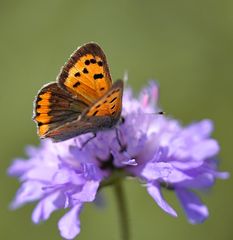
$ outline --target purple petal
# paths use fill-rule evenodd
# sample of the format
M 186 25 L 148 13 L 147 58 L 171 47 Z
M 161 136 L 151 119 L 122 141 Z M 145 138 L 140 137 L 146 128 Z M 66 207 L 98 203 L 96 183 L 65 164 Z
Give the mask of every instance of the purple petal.
M 172 166 L 181 170 L 189 170 L 191 169 L 200 167 L 203 163 L 202 161 L 198 161 L 189 159 L 182 159 L 182 161 L 178 161 L 174 160 L 171 162 Z
M 27 171 L 26 171 L 22 177 L 22 180 L 26 180 L 31 179 L 29 180 L 33 179 L 39 181 L 52 181 L 53 178 L 55 173 L 59 170 L 57 165 L 56 167 L 54 166 L 43 165 L 39 166 L 39 165 L 35 167 L 34 167 Z
M 195 138 L 204 138 L 208 137 L 213 130 L 213 122 L 211 120 L 207 119 L 201 121 L 200 122 L 194 123 L 188 126 L 184 131 L 184 133 L 192 136 L 195 136 Z
M 59 185 L 61 184 L 72 183 L 76 185 L 80 185 L 86 182 L 82 174 L 79 174 L 73 170 L 64 168 L 57 171 L 54 175 L 52 180 L 54 185 L 58 184 Z
M 215 171 L 214 176 L 217 178 L 224 179 L 228 179 L 230 177 L 230 173 L 228 172 L 221 172 Z
M 142 172 L 142 176 L 143 176 L 149 180 L 156 180 L 160 178 L 165 178 L 169 176 L 170 173 L 171 175 L 172 168 L 171 164 L 162 162 L 158 163 L 154 162 L 149 162 L 151 163 L 146 164 Z
M 154 183 L 155 184 L 148 184 L 147 186 L 147 190 L 148 192 L 152 197 L 158 205 L 161 208 L 167 213 L 174 217 L 177 217 L 177 213 L 176 212 L 164 199 L 160 190 L 160 186 L 159 188 L 158 184 Z
M 47 197 L 41 200 L 37 205 L 32 214 L 32 218 L 33 222 L 37 224 L 38 223 L 41 221 L 45 221 L 46 220 L 50 217 L 51 213 L 58 209 L 63 208 L 65 204 L 65 197 L 60 192 L 56 192 L 52 194 L 51 194 Z
M 19 177 L 25 173 L 27 171 L 33 166 L 32 162 L 24 160 L 18 159 L 16 159 L 8 169 L 8 173 L 10 176 L 14 176 Z
M 61 236 L 65 238 L 66 239 L 74 239 L 80 232 L 80 223 L 79 216 L 82 206 L 82 204 L 77 204 L 59 220 L 58 225 L 58 227 L 60 231 Z
M 13 202 L 11 203 L 10 207 L 13 209 L 15 209 L 22 206 L 23 205 L 28 202 L 31 202 L 37 200 L 43 196 L 44 192 L 42 189 L 44 185 L 42 183 L 34 181 L 27 181 L 29 182 L 24 182 L 19 189 L 16 194 L 16 196 Z
M 182 181 L 184 182 L 179 183 L 179 187 L 183 187 L 193 189 L 203 189 L 211 187 L 214 183 L 215 179 L 213 175 L 208 173 L 203 173 L 205 174 L 199 175 L 190 180 Z
M 95 181 L 87 181 L 83 186 L 81 191 L 77 193 L 72 195 L 73 200 L 75 200 L 79 202 L 90 202 L 94 200 L 99 186 L 99 182 Z
M 198 197 L 197 196 L 197 195 L 192 192 L 185 189 L 183 189 L 177 188 L 176 191 L 177 197 L 178 197 L 183 208 L 190 223 L 194 224 L 201 223 L 208 217 L 208 208 L 204 205 L 202 203 Z
M 142 172 L 142 176 L 146 178 L 151 181 L 155 180 L 160 179 L 164 180 L 165 182 L 169 182 L 173 183 L 180 182 L 185 180 L 192 179 L 191 177 L 183 172 L 178 170 L 174 168 L 171 164 L 162 162 L 149 162 L 145 167 Z
M 220 148 L 216 140 L 211 139 L 207 139 L 209 140 L 205 140 L 198 143 L 200 144 L 195 144 L 191 149 L 192 155 L 195 159 L 200 160 L 201 160 L 212 157 L 218 153 Z

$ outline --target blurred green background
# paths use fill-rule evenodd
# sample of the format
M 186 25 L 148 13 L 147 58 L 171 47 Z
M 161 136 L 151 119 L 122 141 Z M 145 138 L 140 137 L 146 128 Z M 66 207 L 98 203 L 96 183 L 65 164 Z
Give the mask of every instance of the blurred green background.
M 113 79 L 121 78 L 126 69 L 129 74 L 129 83 L 136 92 L 151 79 L 156 79 L 160 82 L 161 92 L 160 104 L 167 113 L 179 119 L 185 124 L 205 118 L 213 119 L 215 126 L 214 137 L 219 140 L 221 147 L 221 170 L 233 171 L 232 162 L 233 82 L 233 0 L 227 0 L 182 0 L 157 0 L 153 1 L 125 0 L 112 1 L 100 0 L 78 1 L 72 0 L 42 1 L 22 0 L 0 0 L 0 61 L 1 71 L 0 104 L 1 113 L 0 122 L 1 133 L 0 156 L 1 163 L 0 216 L 0 239 L 34 240 L 49 239 L 60 239 L 56 224 L 63 211 L 56 213 L 45 223 L 36 226 L 31 223 L 31 213 L 34 205 L 28 205 L 16 211 L 9 211 L 8 206 L 18 187 L 17 180 L 7 177 L 6 170 L 16 156 L 25 156 L 24 149 L 27 144 L 39 144 L 35 125 L 32 121 L 32 104 L 34 97 L 43 84 L 54 81 L 61 67 L 73 51 L 82 44 L 91 41 L 97 41 L 106 52 L 111 69 Z M 137 181 L 126 182 L 127 199 L 129 205 L 132 240 L 149 239 L 171 239 L 188 240 L 196 239 L 227 240 L 233 239 L 233 203 L 232 178 L 226 181 L 218 181 L 212 191 L 202 198 L 209 208 L 211 217 L 203 224 L 194 226 L 187 222 L 173 193 L 165 193 L 166 199 L 178 210 L 179 216 L 176 220 L 161 211 Z M 107 239 L 120 240 L 117 211 L 111 188 L 105 190 L 107 206 L 101 210 L 87 203 L 81 215 L 82 229 L 78 239 Z

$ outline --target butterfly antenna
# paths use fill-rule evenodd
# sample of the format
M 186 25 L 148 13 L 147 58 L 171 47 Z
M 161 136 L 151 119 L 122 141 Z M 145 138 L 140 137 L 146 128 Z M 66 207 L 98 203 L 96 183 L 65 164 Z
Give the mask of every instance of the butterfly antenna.
M 155 114 L 161 115 L 164 115 L 166 113 L 164 111 L 160 111 Z
M 149 113 L 144 113 L 147 114 L 151 114 L 156 115 L 154 114 L 159 115 L 164 115 L 166 113 L 163 111 L 158 111 L 160 112 L 157 112 L 153 113 L 155 112 Z

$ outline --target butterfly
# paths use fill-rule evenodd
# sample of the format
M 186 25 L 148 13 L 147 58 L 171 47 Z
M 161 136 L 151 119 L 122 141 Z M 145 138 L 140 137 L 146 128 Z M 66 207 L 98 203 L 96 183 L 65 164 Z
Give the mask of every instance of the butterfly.
M 109 129 L 115 126 L 118 122 L 121 116 L 123 87 L 123 81 L 119 80 L 113 83 L 111 77 L 105 54 L 98 44 L 94 43 L 87 43 L 76 50 L 61 70 L 56 81 L 43 86 L 36 96 L 34 103 L 34 110 L 33 119 L 37 124 L 37 131 L 40 138 L 50 138 L 56 142 L 63 141 L 82 134 L 90 132 L 95 133 L 101 130 Z

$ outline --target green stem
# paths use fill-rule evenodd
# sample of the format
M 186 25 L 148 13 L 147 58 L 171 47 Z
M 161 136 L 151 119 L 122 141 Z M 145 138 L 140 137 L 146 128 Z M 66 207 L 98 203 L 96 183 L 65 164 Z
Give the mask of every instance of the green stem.
M 121 226 L 121 232 L 122 240 L 130 240 L 130 235 L 128 217 L 128 213 L 127 209 L 125 196 L 123 187 L 122 180 L 119 179 L 119 180 L 115 182 L 113 186 L 114 188 L 116 199 L 118 207 L 119 218 L 119 222 Z

